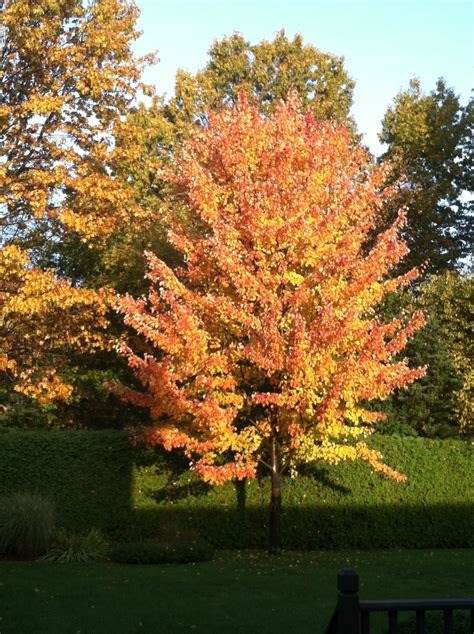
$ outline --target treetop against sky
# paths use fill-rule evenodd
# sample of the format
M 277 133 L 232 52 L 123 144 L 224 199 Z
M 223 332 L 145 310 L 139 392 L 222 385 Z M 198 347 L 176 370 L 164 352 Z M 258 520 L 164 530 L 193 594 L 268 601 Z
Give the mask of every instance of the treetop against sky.
M 296 33 L 301 33 L 306 43 L 311 43 L 323 51 L 345 57 L 345 66 L 356 83 L 352 113 L 371 150 L 380 155 L 382 148 L 377 137 L 386 108 L 400 90 L 407 88 L 409 79 L 414 76 L 419 77 L 426 92 L 432 89 L 438 77 L 443 76 L 461 97 L 463 103 L 467 102 L 472 85 L 472 68 L 474 56 L 472 32 L 474 10 L 470 0 L 317 0 L 295 0 L 291 3 L 280 0 L 167 0 L 136 0 L 141 12 L 139 28 L 144 32 L 135 49 L 141 54 L 158 48 L 160 63 L 147 71 L 146 80 L 156 85 L 158 92 L 172 95 L 176 70 L 182 68 L 193 73 L 205 65 L 209 48 L 214 40 L 237 31 L 254 44 L 264 39 L 272 40 L 282 27 L 291 40 Z

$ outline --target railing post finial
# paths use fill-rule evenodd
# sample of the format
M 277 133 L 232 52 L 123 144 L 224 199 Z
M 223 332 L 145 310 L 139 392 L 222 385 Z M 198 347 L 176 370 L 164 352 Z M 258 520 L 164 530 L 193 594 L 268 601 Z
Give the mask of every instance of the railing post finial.
M 356 572 L 350 568 L 344 568 L 338 574 L 337 580 L 338 594 L 338 609 L 337 630 L 338 634 L 360 634 L 360 619 L 359 598 L 358 594 L 359 586 L 359 578 Z

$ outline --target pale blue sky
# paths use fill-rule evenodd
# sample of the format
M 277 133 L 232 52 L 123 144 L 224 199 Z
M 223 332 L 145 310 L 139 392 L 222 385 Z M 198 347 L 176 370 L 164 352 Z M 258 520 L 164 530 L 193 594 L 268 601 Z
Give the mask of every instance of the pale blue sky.
M 306 43 L 312 43 L 321 50 L 345 57 L 345 66 L 356 83 L 353 112 L 360 131 L 365 134 L 365 141 L 376 154 L 381 153 L 377 137 L 381 120 L 388 105 L 399 91 L 407 87 L 410 77 L 419 77 L 425 90 L 429 93 L 439 76 L 443 76 L 461 97 L 463 103 L 468 101 L 473 82 L 474 50 L 474 12 L 472 0 L 292 0 L 135 0 L 142 11 L 139 24 L 143 34 L 137 45 L 139 54 L 158 49 L 160 61 L 158 66 L 147 71 L 146 80 L 156 85 L 158 93 L 173 94 L 175 72 L 179 68 L 194 72 L 206 64 L 208 48 L 214 40 L 238 31 L 253 43 L 273 38 L 278 30 L 285 27 L 288 37 L 301 32 Z

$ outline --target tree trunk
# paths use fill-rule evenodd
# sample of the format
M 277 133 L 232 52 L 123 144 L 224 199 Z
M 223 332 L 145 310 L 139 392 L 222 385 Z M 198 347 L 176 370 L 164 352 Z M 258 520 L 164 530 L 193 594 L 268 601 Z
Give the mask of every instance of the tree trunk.
M 281 477 L 279 465 L 279 459 L 276 439 L 273 436 L 271 447 L 271 490 L 270 513 L 270 554 L 279 554 L 281 551 Z

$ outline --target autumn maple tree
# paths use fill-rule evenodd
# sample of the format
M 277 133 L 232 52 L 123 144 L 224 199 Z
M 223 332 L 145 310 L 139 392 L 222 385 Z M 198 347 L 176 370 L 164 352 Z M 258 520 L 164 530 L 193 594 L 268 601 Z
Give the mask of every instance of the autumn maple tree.
M 41 0 L 5 0 L 0 7 L 0 68 L 2 84 L 0 99 L 0 384 L 43 401 L 69 398 L 72 388 L 59 374 L 71 351 L 91 352 L 108 344 L 110 337 L 104 330 L 111 297 L 110 291 L 88 286 L 87 280 L 63 274 L 58 266 L 60 253 L 68 243 L 75 245 L 75 251 L 96 249 L 116 230 L 142 221 L 144 212 L 136 200 L 135 191 L 119 171 L 126 155 L 129 160 L 133 152 L 133 142 L 125 143 L 127 125 L 130 138 L 136 138 L 124 120 L 142 86 L 140 78 L 145 59 L 135 60 L 131 47 L 138 34 L 136 30 L 137 7 L 127 0 Z M 120 127 L 122 144 L 119 149 L 113 141 Z
M 385 295 L 414 278 L 416 271 L 395 279 L 386 276 L 407 250 L 398 233 L 403 217 L 378 237 L 369 253 L 365 245 L 388 191 L 380 192 L 385 170 L 374 167 L 364 149 L 353 145 L 346 128 L 316 121 L 311 113 L 303 114 L 297 93 L 292 93 L 286 105 L 281 102 L 273 116 L 264 117 L 242 97 L 237 107 L 209 115 L 209 126 L 193 134 L 167 178 L 175 184 L 176 196 L 186 202 L 187 221 L 169 215 L 169 241 L 182 256 L 183 266 L 174 271 L 152 254 L 148 254 L 150 290 L 147 298 L 122 297 L 119 308 L 128 326 L 141 336 L 142 347 L 122 341 L 120 349 L 146 390 L 124 389 L 124 398 L 149 410 L 154 424 L 142 430 L 142 438 L 150 444 L 162 444 L 166 449 L 183 448 L 193 470 L 207 482 L 218 484 L 232 478 L 254 478 L 260 464 L 272 473 L 271 548 L 279 549 L 280 482 L 283 471 L 303 461 L 361 459 L 380 472 L 398 478 L 403 477 L 382 462 L 382 456 L 362 441 L 379 415 L 364 408 L 364 402 L 383 397 L 423 375 L 424 369 L 411 369 L 398 356 L 410 335 L 424 323 L 421 313 L 383 323 L 376 317 L 375 308 Z

